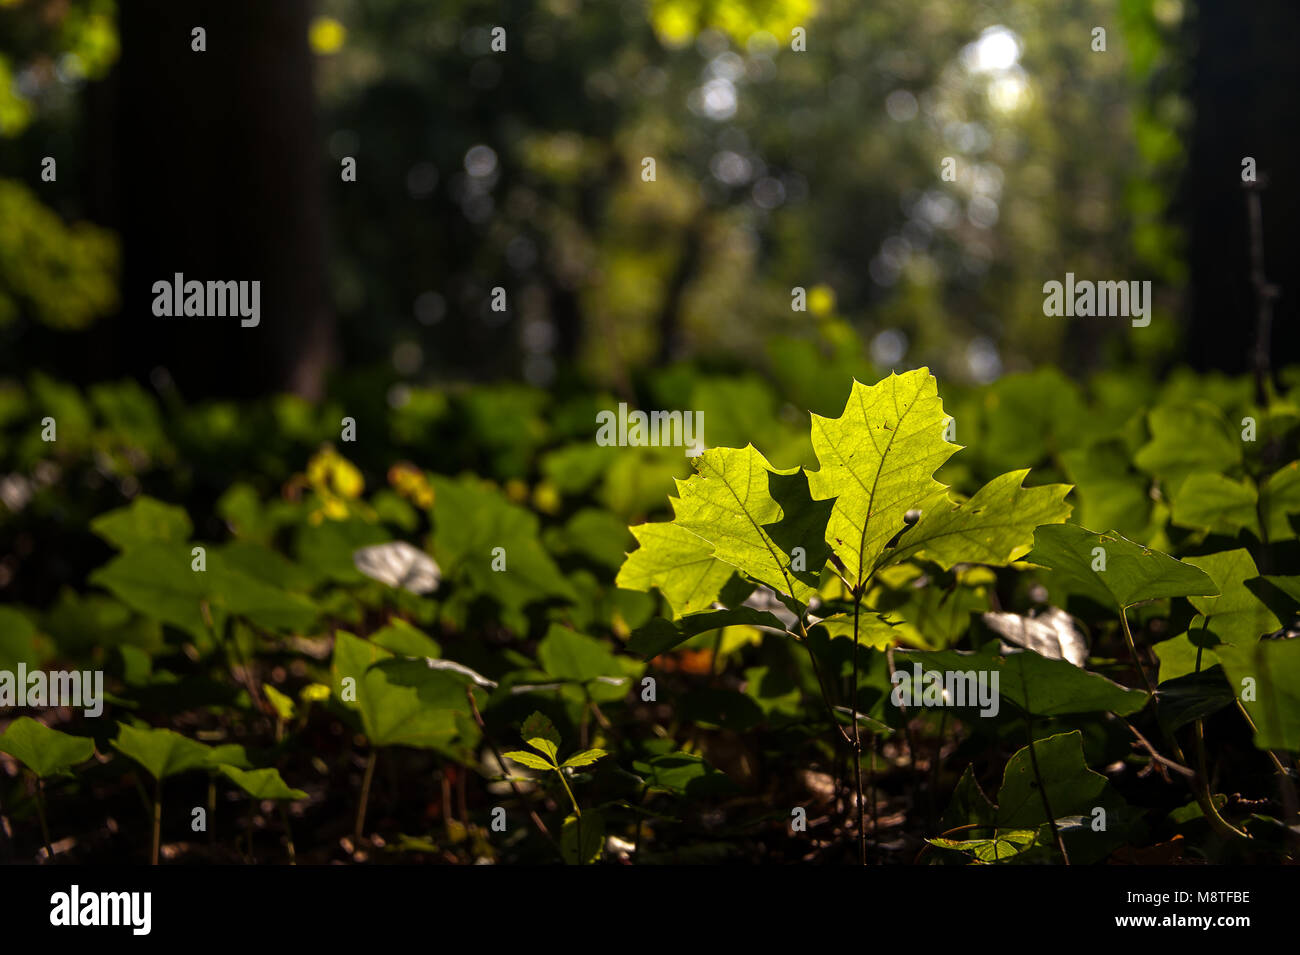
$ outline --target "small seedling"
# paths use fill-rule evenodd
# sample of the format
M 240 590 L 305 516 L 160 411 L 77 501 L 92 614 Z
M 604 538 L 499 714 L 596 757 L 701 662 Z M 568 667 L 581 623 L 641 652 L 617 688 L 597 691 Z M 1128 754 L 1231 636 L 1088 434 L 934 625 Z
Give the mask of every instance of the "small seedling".
M 591 765 L 609 754 L 597 747 L 581 751 L 560 762 L 558 755 L 561 738 L 550 720 L 539 712 L 535 712 L 523 722 L 521 736 L 526 744 L 542 755 L 521 751 L 505 752 L 505 757 L 533 769 L 554 772 L 558 777 L 573 807 L 573 813 L 566 818 L 562 832 L 562 848 L 566 861 L 586 864 L 598 855 L 603 834 L 603 821 L 594 809 L 584 817 L 568 781 L 565 770 Z

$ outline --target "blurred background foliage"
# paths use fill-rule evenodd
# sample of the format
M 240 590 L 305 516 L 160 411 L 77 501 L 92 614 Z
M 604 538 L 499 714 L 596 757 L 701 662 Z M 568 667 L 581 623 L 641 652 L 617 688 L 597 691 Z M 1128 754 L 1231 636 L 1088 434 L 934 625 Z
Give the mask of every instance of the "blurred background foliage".
M 948 479 L 958 486 L 1039 462 L 1047 480 L 1089 467 L 1091 438 L 1137 420 L 1127 446 L 1097 450 L 1115 462 L 1141 445 L 1145 403 L 1200 394 L 1232 422 L 1251 399 L 1241 379 L 1172 370 L 1245 370 L 1254 303 L 1238 284 L 1198 303 L 1219 313 L 1209 333 L 1187 319 L 1212 272 L 1240 274 L 1246 241 L 1237 156 L 1254 149 L 1263 168 L 1281 161 L 1296 127 L 1238 109 L 1260 138 L 1231 134 L 1198 154 L 1206 71 L 1241 77 L 1276 49 L 1263 46 L 1296 12 L 1272 3 L 1224 50 L 1205 44 L 1204 27 L 1231 15 L 1219 0 L 879 0 L 542 0 L 535 2 L 340 0 L 175 4 L 159 0 L 0 0 L 0 458 L 6 586 L 39 537 L 46 583 L 73 578 L 102 554 L 69 555 L 51 525 L 83 537 L 88 517 L 145 491 L 210 515 L 232 487 L 271 497 L 353 416 L 364 439 L 344 450 L 373 483 L 402 458 L 438 472 L 477 471 L 544 513 L 562 511 L 567 495 L 587 494 L 625 521 L 662 509 L 669 476 L 688 473 L 679 449 L 610 450 L 592 445 L 594 413 L 617 404 L 704 411 L 708 445 L 757 443 L 778 466 L 809 463 L 805 412 L 838 413 L 851 380 L 928 364 L 958 410 L 958 442 L 976 447 Z M 262 325 L 153 319 L 151 283 L 176 271 L 203 278 L 262 279 L 265 292 Z M 1153 281 L 1156 319 L 1141 330 L 1120 319 L 1046 319 L 1041 286 L 1069 271 L 1081 278 Z M 1286 260 L 1294 185 L 1278 179 L 1267 236 L 1271 260 Z M 1223 269 L 1204 269 L 1189 254 L 1189 222 L 1225 248 Z M 1150 516 L 1151 503 L 1131 487 L 1117 524 L 1138 534 Z M 1293 297 L 1283 290 L 1276 340 L 1294 344 Z M 207 25 L 207 53 L 190 51 L 193 26 Z M 58 420 L 58 445 L 40 440 L 44 416 Z M 57 157 L 57 180 L 42 180 L 43 157 Z M 344 158 L 357 160 L 356 182 L 340 178 Z M 495 287 L 506 290 L 506 311 L 490 307 Z M 493 27 L 504 27 L 505 51 L 493 50 Z M 1187 188 L 1212 176 L 1213 196 Z M 1279 344 L 1275 366 L 1295 358 Z

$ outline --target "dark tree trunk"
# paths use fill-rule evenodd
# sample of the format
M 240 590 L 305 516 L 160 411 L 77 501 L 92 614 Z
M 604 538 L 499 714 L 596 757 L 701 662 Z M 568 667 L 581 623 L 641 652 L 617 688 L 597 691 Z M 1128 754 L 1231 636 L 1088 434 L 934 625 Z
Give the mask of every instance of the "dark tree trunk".
M 1300 59 L 1294 52 L 1295 37 L 1300 34 L 1300 5 L 1291 0 L 1260 0 L 1246 5 L 1234 0 L 1200 0 L 1194 13 L 1194 44 L 1191 95 L 1195 118 L 1183 202 L 1189 228 L 1190 314 L 1187 357 L 1195 367 L 1242 373 L 1250 371 L 1255 332 L 1256 294 L 1251 282 L 1250 238 L 1246 200 L 1241 181 L 1242 157 L 1253 156 L 1267 185 L 1262 194 L 1264 272 L 1281 290 L 1274 307 L 1271 350 L 1274 369 L 1300 360 L 1299 284 L 1292 277 L 1300 243 L 1300 185 L 1294 171 L 1300 143 Z
M 117 207 L 105 217 L 121 231 L 124 249 L 123 312 L 103 327 L 104 345 L 117 351 L 117 365 L 143 377 L 165 367 L 184 396 L 258 396 L 282 389 L 318 398 L 333 356 L 335 329 L 326 286 L 322 162 L 315 126 L 312 59 L 307 40 L 311 0 L 225 0 L 179 4 L 173 0 L 132 0 L 119 6 L 122 55 L 108 92 L 91 103 L 114 109 L 113 160 L 104 165 L 118 178 Z M 180 272 L 189 280 L 261 281 L 261 324 L 245 329 L 237 318 L 158 318 L 152 314 L 152 284 Z M 191 30 L 206 28 L 206 53 L 191 50 Z

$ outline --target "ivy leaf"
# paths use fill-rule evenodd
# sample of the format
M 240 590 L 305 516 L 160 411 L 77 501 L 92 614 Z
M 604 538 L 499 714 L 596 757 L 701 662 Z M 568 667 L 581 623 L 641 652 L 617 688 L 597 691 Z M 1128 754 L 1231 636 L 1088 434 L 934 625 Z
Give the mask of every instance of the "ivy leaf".
M 141 730 L 126 724 L 119 724 L 119 735 L 111 744 L 115 748 L 145 768 L 158 781 L 185 771 L 210 767 L 211 749 L 207 746 L 168 729 L 154 728 Z
M 1176 525 L 1234 536 L 1245 528 L 1260 537 L 1260 529 L 1257 511 L 1258 496 L 1254 487 L 1247 481 L 1237 481 L 1218 473 L 1195 473 L 1185 479 L 1172 503 L 1171 522 Z
M 634 632 L 627 645 L 629 652 L 640 654 L 646 661 L 666 652 L 699 634 L 729 626 L 754 626 L 785 630 L 781 621 L 771 613 L 744 606 L 733 609 L 713 610 L 685 615 L 673 622 L 654 617 L 645 625 Z
M 1220 591 L 1220 595 L 1213 597 L 1192 596 L 1188 599 L 1199 614 L 1189 625 L 1189 633 L 1196 634 L 1200 631 L 1208 631 L 1225 643 L 1246 645 L 1279 628 L 1282 622 L 1246 585 L 1246 581 L 1258 577 L 1258 570 L 1248 550 L 1239 549 L 1197 557 L 1188 557 L 1185 562 L 1206 571 Z
M 542 757 L 534 754 L 522 751 L 512 751 L 502 754 L 507 758 L 533 769 L 542 770 L 554 770 L 556 766 Z
M 235 766 L 222 764 L 219 768 L 223 774 L 254 799 L 280 801 L 306 799 L 308 794 L 304 791 L 289 787 L 275 768 L 245 770 Z
M 1249 713 L 1256 728 L 1255 745 L 1261 749 L 1274 749 L 1300 752 L 1300 640 L 1259 640 L 1246 645 L 1218 646 L 1215 651 L 1229 679 L 1230 685 Z M 1253 693 L 1245 693 L 1248 686 L 1253 689 Z
M 1071 486 L 1062 484 L 1025 488 L 1021 485 L 1029 469 L 1007 472 L 990 481 L 966 502 L 953 502 L 945 495 L 936 503 L 923 508 L 920 520 L 904 533 L 896 548 L 879 557 L 877 566 L 921 556 L 938 564 L 946 571 L 959 561 L 1004 566 L 1028 552 L 1034 546 L 1034 532 L 1037 526 L 1065 522 L 1072 508 L 1063 501 Z
M 131 504 L 102 514 L 90 522 L 90 529 L 117 549 L 125 551 L 138 544 L 157 541 L 168 542 L 185 542 L 194 529 L 184 508 L 164 503 L 146 495 L 139 495 Z
M 939 837 L 926 839 L 929 844 L 941 849 L 955 850 L 967 853 L 980 862 L 988 864 L 1008 861 L 1034 848 L 1038 844 L 1039 834 L 1038 829 L 999 829 L 993 837 L 961 840 Z
M 354 680 L 355 702 L 341 700 L 343 705 L 359 712 L 364 734 L 374 747 L 402 745 L 418 748 L 438 749 L 448 744 L 458 733 L 455 717 L 459 710 L 433 704 L 422 695 L 420 687 L 399 682 L 404 677 L 376 664 L 394 658 L 390 651 L 344 631 L 337 631 L 331 668 L 335 688 L 341 688 L 345 679 Z
M 1142 710 L 1149 696 L 1142 690 L 1130 689 L 1064 660 L 1049 659 L 1031 650 L 1024 650 L 1003 655 L 985 649 L 977 653 L 950 650 L 942 651 L 899 652 L 895 657 L 898 668 L 906 668 L 910 678 L 912 663 L 920 664 L 922 671 L 961 672 L 987 673 L 990 686 L 993 675 L 997 676 L 997 692 L 993 695 L 1034 716 L 1047 717 L 1110 711 L 1123 716 Z M 925 683 L 914 684 L 914 689 L 925 689 Z M 967 701 L 970 707 L 979 707 L 977 702 Z
M 584 865 L 592 863 L 598 859 L 603 848 L 605 839 L 605 828 L 603 816 L 597 810 L 589 810 L 580 816 L 570 814 L 564 821 L 561 836 L 561 850 L 566 863 L 572 865 Z
M 1242 457 L 1241 444 L 1219 410 L 1205 401 L 1190 404 L 1157 406 L 1147 416 L 1152 439 L 1137 452 L 1134 460 L 1139 468 L 1162 479 L 1171 495 L 1176 498 L 1181 484 L 1191 473 L 1202 472 L 1223 473 L 1240 464 Z
M 1108 785 L 1106 777 L 1088 768 L 1083 748 L 1081 731 L 1075 730 L 1034 741 L 1034 752 L 1040 777 L 1053 813 L 1059 818 L 1079 814 L 1089 816 L 1094 806 L 1100 805 Z M 997 824 L 1002 827 L 1025 828 L 1048 823 L 1043 806 L 1043 795 L 1038 786 L 1030 751 L 1027 745 L 1017 751 L 1008 761 L 997 799 Z
M 24 716 L 14 720 L 0 737 L 0 752 L 6 752 L 22 763 L 37 776 L 43 779 L 67 773 L 71 767 L 92 757 L 94 753 L 94 743 L 91 739 L 69 735 L 52 729 L 33 719 Z
M 467 478 L 457 481 L 434 477 L 433 483 L 437 500 L 433 544 L 443 577 L 454 576 L 468 581 L 478 592 L 492 596 L 506 611 L 512 621 L 522 620 L 523 609 L 528 603 L 556 599 L 573 603 L 578 594 L 540 543 L 538 517 L 530 511 L 509 502 L 500 492 Z M 508 562 L 505 574 L 492 569 L 494 549 L 503 548 Z
M 645 778 L 645 782 L 650 789 L 672 793 L 678 795 L 703 796 L 734 791 L 737 787 L 725 774 L 713 768 L 701 756 L 678 752 L 657 755 L 645 762 L 634 763 L 634 769 Z
M 678 617 L 708 608 L 717 598 L 733 572 L 733 568 L 713 557 L 713 549 L 709 542 L 674 522 L 636 524 L 629 529 L 639 543 L 638 549 L 627 556 L 616 578 L 616 585 L 623 589 L 645 591 L 657 587 Z
M 625 679 L 622 668 L 617 659 L 604 643 L 591 637 L 577 632 L 557 623 L 552 623 L 537 650 L 538 662 L 548 675 L 559 680 L 585 683 L 604 676 Z
M 1081 592 L 1105 606 L 1121 610 L 1142 602 L 1166 597 L 1200 595 L 1218 596 L 1219 592 L 1211 578 L 1202 570 L 1163 553 L 1128 540 L 1114 531 L 1103 534 L 1071 524 L 1050 524 L 1036 529 L 1034 549 L 1024 558 L 1028 561 L 1049 568 L 1073 581 Z
M 563 762 L 562 767 L 568 768 L 585 766 L 590 765 L 609 754 L 602 749 L 594 748 L 577 753 L 571 756 Z
M 200 611 L 200 603 L 208 597 L 209 588 L 203 574 L 192 570 L 191 548 L 186 544 L 174 542 L 149 542 L 139 544 L 91 573 L 90 581 L 109 590 L 126 605 L 144 615 L 179 628 L 201 640 L 207 637 L 206 627 Z
M 793 475 L 797 469 L 777 471 L 751 444 L 742 449 L 712 448 L 694 460 L 696 473 L 686 480 L 677 482 L 679 499 L 675 503 L 675 523 L 709 542 L 713 548 L 713 556 L 806 606 L 815 592 L 814 588 L 792 570 L 790 556 L 773 539 L 764 525 L 778 524 L 784 516 L 781 507 L 770 493 L 769 475 Z
M 1297 535 L 1296 528 L 1288 518 L 1293 515 L 1300 515 L 1300 461 L 1292 461 L 1269 477 L 1261 490 L 1260 497 L 1268 540 L 1277 541 L 1294 539 Z
M 817 500 L 835 500 L 826 531 L 826 542 L 843 563 L 846 578 L 856 586 L 862 583 L 879 561 L 891 539 L 905 527 L 905 513 L 946 490 L 932 475 L 959 447 L 943 439 L 946 419 L 933 375 L 924 368 L 889 377 L 871 387 L 855 380 L 843 413 L 838 419 L 812 415 L 812 442 L 820 470 L 808 472 L 811 494 Z

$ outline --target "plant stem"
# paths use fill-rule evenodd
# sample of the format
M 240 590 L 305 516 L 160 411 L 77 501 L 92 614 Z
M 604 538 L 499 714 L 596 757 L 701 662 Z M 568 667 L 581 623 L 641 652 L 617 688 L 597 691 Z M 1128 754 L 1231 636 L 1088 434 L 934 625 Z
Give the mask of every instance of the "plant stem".
M 1070 861 L 1063 840 L 1050 805 L 1046 789 L 1039 769 L 1034 742 L 1034 736 L 1031 719 L 1026 715 L 1028 745 L 1032 768 L 1045 812 L 1059 853 L 1065 866 L 1070 866 Z
M 355 852 L 360 847 L 367 808 L 368 799 L 377 760 L 377 748 L 372 746 L 367 761 L 355 823 L 353 844 Z
M 289 814 L 285 802 L 279 801 L 278 806 L 285 832 L 289 862 L 290 865 L 296 865 L 296 852 L 290 822 Z
M 254 826 L 254 815 L 257 807 L 256 800 L 250 796 L 249 810 L 247 820 L 246 829 L 247 851 L 250 864 L 255 864 L 255 860 L 253 852 Z
M 1189 781 L 1195 799 L 1212 830 L 1221 836 L 1230 840 L 1252 841 L 1249 834 L 1233 826 L 1220 814 L 1210 791 L 1202 759 L 1199 771 Z M 1123 610 L 1120 617 L 1124 624 L 1124 630 L 1134 662 L 1142 674 L 1152 698 L 1153 707 L 1157 710 L 1156 719 L 1175 758 L 1180 764 L 1187 765 L 1187 760 L 1172 730 L 1166 728 L 1160 721 L 1158 713 L 1159 704 L 1155 696 L 1155 689 L 1137 659 L 1131 634 Z M 1199 670 L 1200 652 L 1198 648 L 1197 666 Z
M 472 714 L 483 735 L 483 739 L 495 759 L 497 764 L 504 773 L 514 795 L 521 803 L 527 804 L 523 793 L 505 766 L 503 758 L 491 735 L 479 710 L 471 688 L 467 687 L 466 691 Z M 559 850 L 558 846 L 545 824 L 532 806 L 528 804 L 528 812 L 531 820 L 540 833 Z
M 859 620 L 862 592 L 854 592 L 853 667 L 850 699 L 853 730 L 854 779 L 857 808 L 857 824 L 859 840 L 859 861 L 864 867 L 867 863 L 867 836 L 865 826 L 865 810 L 861 761 L 862 747 L 857 707 L 858 703 L 859 642 Z
M 153 805 L 153 822 L 152 841 L 151 864 L 155 866 L 159 864 L 161 820 L 161 779 L 157 778 L 155 782 Z
M 559 777 L 563 785 L 565 790 L 569 797 L 576 817 L 581 818 L 581 811 L 577 803 L 573 793 L 564 774 L 563 770 L 557 767 L 555 771 Z
M 208 809 L 207 818 L 208 841 L 211 846 L 215 841 L 215 820 L 216 798 L 216 788 L 215 775 L 210 775 L 208 784 L 207 805 Z
M 1155 688 L 1138 656 L 1134 640 L 1127 619 L 1125 608 L 1120 607 L 1120 618 L 1125 639 L 1134 667 L 1138 670 L 1149 693 L 1154 696 Z
M 42 777 L 37 776 L 37 797 L 36 801 L 40 825 L 48 862 L 53 862 L 53 854 L 46 816 L 45 797 Z

